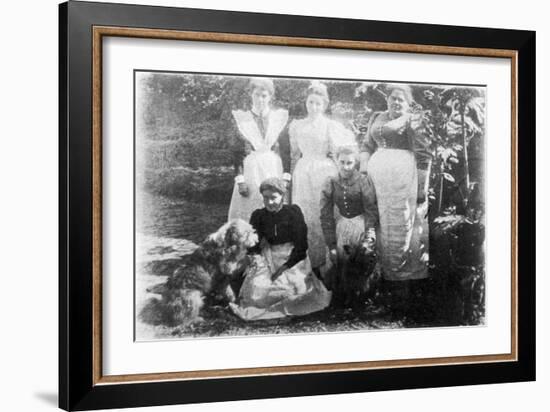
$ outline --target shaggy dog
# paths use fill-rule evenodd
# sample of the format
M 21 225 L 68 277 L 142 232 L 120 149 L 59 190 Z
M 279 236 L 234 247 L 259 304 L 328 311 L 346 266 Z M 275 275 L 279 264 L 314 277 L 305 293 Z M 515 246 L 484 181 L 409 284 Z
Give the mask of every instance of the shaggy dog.
M 163 322 L 170 325 L 190 324 L 201 320 L 200 313 L 205 304 L 220 303 L 226 304 L 235 300 L 235 295 L 230 283 L 241 276 L 249 262 L 247 250 L 258 242 L 258 238 L 252 226 L 243 220 L 235 219 L 225 224 L 216 232 L 208 236 L 202 244 L 186 259 L 186 263 L 178 268 L 174 272 L 164 284 L 153 287 L 148 291 L 161 295 L 161 300 L 156 302 Z
M 350 307 L 354 309 L 361 309 L 368 297 L 375 294 L 376 290 L 376 286 L 380 279 L 380 274 L 375 270 L 377 258 L 374 248 L 373 242 L 368 240 L 364 240 L 356 245 L 343 245 L 344 255 L 339 260 L 336 266 L 331 269 L 335 272 L 331 274 L 333 279 L 334 305 L 339 306 Z

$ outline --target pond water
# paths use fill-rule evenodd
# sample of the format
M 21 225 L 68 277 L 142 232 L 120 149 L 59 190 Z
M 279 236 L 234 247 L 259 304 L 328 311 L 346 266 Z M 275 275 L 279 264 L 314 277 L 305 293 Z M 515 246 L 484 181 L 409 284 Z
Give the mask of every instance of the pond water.
M 183 257 L 192 253 L 208 234 L 214 232 L 226 222 L 228 208 L 226 204 L 165 197 L 144 192 L 138 192 L 136 196 L 136 209 L 135 213 L 136 227 L 136 245 L 135 302 L 136 310 L 135 327 L 136 337 L 139 341 L 161 337 L 170 337 L 171 329 L 161 326 L 143 322 L 139 315 L 147 302 L 152 298 L 161 297 L 147 290 L 156 285 L 164 283 L 169 275 L 180 265 Z
M 136 233 L 152 237 L 186 239 L 198 244 L 209 234 L 215 231 L 226 222 L 229 204 L 191 200 L 180 198 L 171 198 L 155 195 L 146 192 L 136 193 Z

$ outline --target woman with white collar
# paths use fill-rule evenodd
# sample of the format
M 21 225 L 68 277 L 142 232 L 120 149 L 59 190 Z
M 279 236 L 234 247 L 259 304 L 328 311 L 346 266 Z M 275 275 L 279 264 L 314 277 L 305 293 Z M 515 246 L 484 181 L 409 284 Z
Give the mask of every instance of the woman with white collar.
M 263 200 L 260 194 L 259 189 L 261 182 L 268 178 L 275 177 L 283 177 L 286 182 L 290 182 L 290 174 L 284 172 L 281 156 L 289 158 L 289 154 L 282 153 L 288 146 L 282 148 L 279 144 L 279 138 L 288 123 L 288 110 L 272 108 L 270 104 L 275 92 L 273 81 L 267 78 L 252 78 L 249 87 L 252 104 L 251 110 L 234 110 L 232 113 L 238 129 L 240 141 L 235 152 L 237 174 L 228 215 L 228 220 L 239 218 L 248 222 L 253 211 L 263 206 Z

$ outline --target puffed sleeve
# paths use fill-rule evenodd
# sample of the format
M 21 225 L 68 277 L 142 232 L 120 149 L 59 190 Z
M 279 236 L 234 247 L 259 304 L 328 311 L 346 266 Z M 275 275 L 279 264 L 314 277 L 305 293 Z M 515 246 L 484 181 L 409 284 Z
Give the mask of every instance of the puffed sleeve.
M 357 147 L 357 142 L 354 133 L 350 130 L 346 128 L 343 124 L 338 121 L 334 120 L 329 120 L 328 128 L 329 146 L 329 152 L 333 154 L 336 153 L 337 149 L 344 146 L 353 147 Z
M 363 175 L 360 178 L 361 190 L 364 212 L 365 224 L 365 228 L 366 232 L 369 228 L 375 228 L 378 224 L 378 208 L 375 188 L 371 178 L 367 175 Z
M 320 217 L 321 225 L 325 242 L 330 249 L 336 248 L 336 225 L 334 215 L 334 192 L 332 180 L 329 176 L 325 181 L 322 187 L 320 201 Z
M 261 220 L 262 210 L 257 208 L 252 214 L 250 218 L 250 224 L 256 232 L 258 236 L 258 242 L 252 247 L 248 249 L 249 253 L 254 254 L 260 254 L 261 252 L 260 242 L 263 237 L 261 229 Z
M 379 116 L 382 112 L 374 112 L 369 120 L 367 127 L 367 131 L 363 140 L 360 145 L 360 151 L 369 153 L 371 155 L 375 152 L 377 148 L 377 144 L 374 138 L 375 129 L 376 125 L 375 121 Z
M 290 154 L 290 172 L 293 172 L 296 164 L 302 155 L 298 144 L 297 129 L 297 122 L 298 121 L 294 120 L 290 122 L 288 130 L 289 134 Z
M 428 170 L 431 164 L 433 156 L 430 139 L 428 137 L 424 132 L 423 126 L 419 125 L 416 127 L 408 126 L 407 131 L 410 144 L 415 156 L 417 167 L 420 170 Z
M 285 264 L 289 269 L 307 257 L 307 226 L 301 210 L 298 205 L 290 205 L 290 222 L 292 233 L 292 240 L 294 247 L 288 259 Z

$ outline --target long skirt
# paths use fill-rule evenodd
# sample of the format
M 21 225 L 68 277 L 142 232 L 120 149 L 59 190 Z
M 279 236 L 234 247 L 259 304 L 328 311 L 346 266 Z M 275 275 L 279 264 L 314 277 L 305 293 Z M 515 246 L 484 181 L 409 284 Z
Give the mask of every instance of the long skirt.
M 228 221 L 237 218 L 242 219 L 248 222 L 253 211 L 264 206 L 262 197 L 259 191 L 260 184 L 266 179 L 272 177 L 281 177 L 283 173 L 281 157 L 272 151 L 253 151 L 244 158 L 243 165 L 243 172 L 244 180 L 248 187 L 248 196 L 242 196 L 238 190 L 238 184 L 235 182 L 228 215 Z
M 330 159 L 326 157 L 316 156 L 308 156 L 299 159 L 294 170 L 292 180 L 292 203 L 298 205 L 304 214 L 304 219 L 308 229 L 308 255 L 310 259 L 312 267 L 317 268 L 323 266 L 326 262 L 327 247 L 325 243 L 320 220 L 320 199 L 322 187 L 327 177 L 332 176 L 337 174 L 337 169 L 335 163 Z
M 417 171 L 414 153 L 408 150 L 394 149 L 378 149 L 369 160 L 367 170 L 374 184 L 376 192 L 380 222 L 377 237 L 377 249 L 385 280 L 401 280 L 422 279 L 428 276 L 427 266 L 429 261 L 429 237 L 427 217 L 427 201 L 417 206 Z
M 365 231 L 365 221 L 363 215 L 359 215 L 352 218 L 348 218 L 341 216 L 337 217 L 336 226 L 337 255 L 339 263 L 343 263 L 348 257 L 344 250 L 344 246 L 351 246 L 359 244 Z M 341 274 L 336 270 L 326 270 L 324 274 L 324 280 L 331 290 L 337 290 L 341 280 L 337 278 Z
M 365 221 L 363 215 L 359 215 L 352 218 L 339 217 L 336 224 L 337 252 L 340 257 L 344 254 L 343 247 L 346 245 L 356 245 L 360 243 L 365 230 Z
M 282 273 L 275 281 L 271 280 L 271 274 L 286 262 L 293 248 L 292 242 L 279 245 L 267 246 L 262 250 L 262 254 L 256 257 L 245 273 L 245 277 L 239 293 L 238 305 L 231 303 L 230 307 L 236 315 L 245 320 L 254 320 L 282 318 L 288 316 L 297 316 L 304 315 L 324 309 L 330 304 L 331 294 L 311 271 L 311 266 L 307 258 Z

